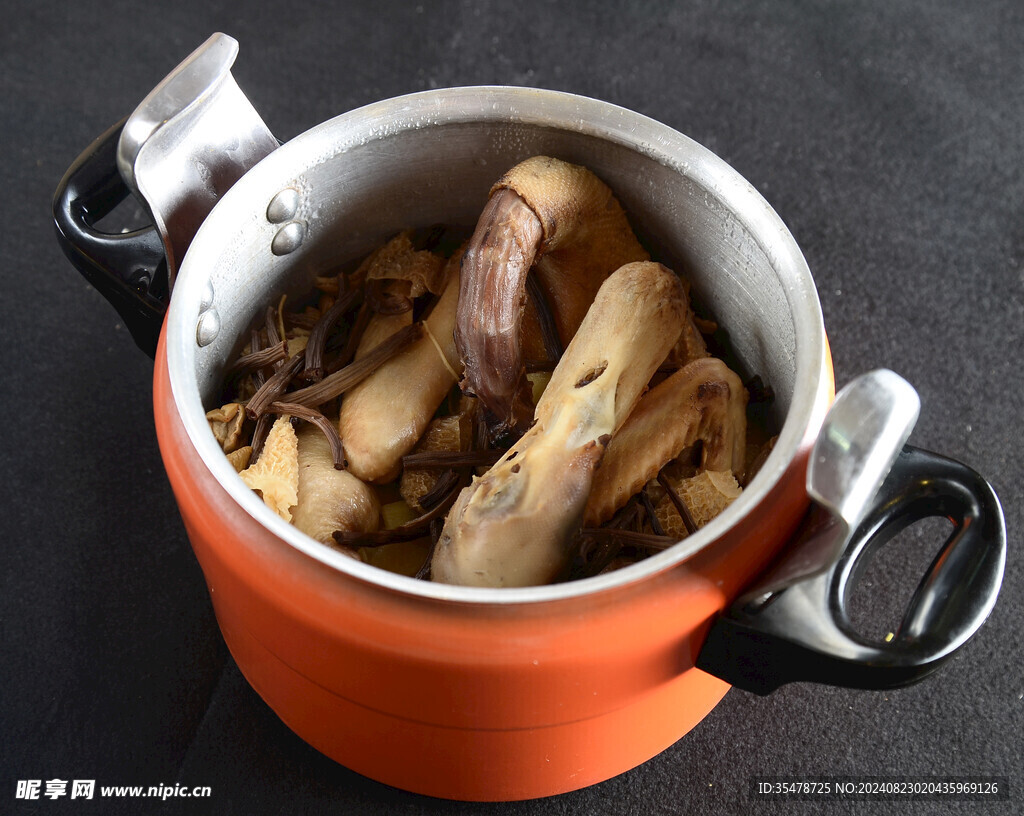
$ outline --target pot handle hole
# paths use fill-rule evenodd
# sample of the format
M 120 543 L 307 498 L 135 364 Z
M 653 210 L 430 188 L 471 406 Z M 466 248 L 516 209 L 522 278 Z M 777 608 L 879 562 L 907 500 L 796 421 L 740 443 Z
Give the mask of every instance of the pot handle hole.
M 997 497 L 988 482 L 964 464 L 906 445 L 897 457 L 862 523 L 856 528 L 839 557 L 829 568 L 777 590 L 761 585 L 744 594 L 713 623 L 695 665 L 745 690 L 764 695 L 791 681 L 809 681 L 854 688 L 880 689 L 901 687 L 923 679 L 953 655 L 976 633 L 994 606 L 1003 576 L 1006 547 L 1005 520 Z M 859 572 L 878 548 L 914 522 L 931 517 L 944 517 L 953 523 L 952 531 L 920 581 L 895 632 L 883 641 L 872 641 L 855 631 L 849 616 L 849 600 Z M 782 554 L 781 572 L 785 572 L 786 553 Z
M 155 355 L 157 340 L 166 310 L 169 294 L 167 267 L 161 236 L 147 215 L 139 224 L 141 209 L 119 172 L 116 159 L 119 139 L 126 120 L 122 120 L 96 139 L 71 165 L 56 189 L 52 205 L 53 217 L 59 244 L 70 262 L 115 308 L 138 346 L 151 357 Z M 105 220 L 114 222 L 107 227 Z

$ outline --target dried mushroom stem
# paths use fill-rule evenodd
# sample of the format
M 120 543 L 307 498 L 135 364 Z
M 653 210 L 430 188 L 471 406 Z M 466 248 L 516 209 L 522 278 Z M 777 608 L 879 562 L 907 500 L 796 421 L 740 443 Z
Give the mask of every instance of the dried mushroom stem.
M 267 337 L 268 346 L 273 346 L 285 341 L 285 336 L 278 326 L 278 311 L 272 306 L 268 306 L 265 312 L 264 325 Z
M 577 580 L 594 576 L 604 571 L 619 555 L 623 547 L 621 540 L 609 539 L 601 539 L 579 533 L 575 538 L 576 550 L 573 561 L 570 578 Z
M 250 418 L 256 419 L 268 411 L 271 404 L 279 399 L 284 393 L 291 381 L 301 369 L 304 362 L 304 355 L 297 354 L 284 363 L 264 383 L 250 399 L 246 405 L 246 411 Z
M 328 367 L 328 373 L 333 373 L 351 363 L 361 342 L 367 327 L 374 313 L 369 303 L 364 301 L 358 312 L 345 344 L 340 354 Z
M 250 343 L 249 347 L 252 354 L 263 350 L 261 333 L 259 329 L 253 328 L 250 333 Z M 264 369 L 260 368 L 253 371 L 250 376 L 250 380 L 254 392 L 264 385 L 266 379 Z M 287 355 L 287 347 L 285 343 L 281 345 Z M 276 361 L 270 365 L 275 365 L 281 361 Z
M 579 534 L 582 537 L 588 537 L 597 541 L 608 540 L 656 552 L 664 551 L 678 542 L 675 538 L 663 534 L 647 533 L 608 527 L 582 528 Z
M 333 329 L 339 319 L 353 306 L 360 296 L 360 292 L 356 290 L 351 290 L 340 295 L 334 303 L 317 321 L 312 329 L 305 350 L 305 367 L 303 373 L 303 378 L 315 382 L 321 380 L 325 374 L 324 363 L 324 352 L 328 335 Z
M 285 325 L 286 329 L 312 331 L 315 327 L 317 323 L 322 317 L 322 313 L 313 307 L 309 307 L 306 312 L 302 313 L 289 312 L 285 314 Z
M 645 512 L 653 533 L 658 536 L 666 536 L 661 524 L 656 515 L 654 507 L 646 488 L 639 493 L 640 501 Z
M 692 516 L 687 505 L 663 473 L 659 472 L 657 479 L 659 483 L 665 491 L 667 497 L 682 520 L 688 535 L 691 535 L 697 531 L 697 525 Z
M 641 517 L 643 509 L 639 501 L 639 494 L 629 500 L 613 517 L 605 526 L 621 529 L 638 529 L 641 525 Z
M 441 475 L 430 489 L 420 497 L 419 504 L 426 512 L 433 510 L 451 495 L 454 500 L 453 490 L 462 482 L 462 477 L 454 470 L 447 470 Z
M 407 505 L 415 510 L 429 509 L 422 504 L 421 500 L 436 488 L 441 477 L 452 470 L 447 466 L 408 466 L 410 459 L 425 455 L 429 458 L 436 454 L 458 454 L 469 451 L 472 445 L 473 423 L 473 411 L 470 406 L 461 404 L 465 398 L 453 407 L 450 394 L 446 414 L 432 420 L 411 453 L 402 458 L 402 473 L 398 485 L 400 495 Z
M 572 570 L 572 577 L 576 579 L 590 577 L 612 569 L 615 562 L 628 563 L 635 561 L 637 557 L 625 557 L 622 550 L 640 551 L 644 554 L 662 551 L 676 544 L 678 539 L 658 532 L 652 533 L 631 529 L 632 521 L 623 519 L 618 524 L 614 523 L 598 528 L 582 528 L 575 537 L 576 554 Z M 642 507 L 642 501 L 630 505 L 634 511 Z M 628 511 L 627 516 L 635 520 L 637 513 Z
M 453 451 L 431 451 L 408 454 L 402 457 L 402 465 L 404 469 L 449 468 L 464 468 L 489 467 L 493 465 L 505 455 L 506 451 L 495 449 L 487 450 Z
M 680 279 L 658 263 L 628 263 L 613 274 L 601 288 L 580 329 L 567 348 L 537 406 L 535 424 L 492 469 L 461 492 L 447 519 L 432 560 L 433 581 L 482 586 L 524 586 L 548 583 L 565 576 L 571 557 L 571 539 L 589 495 L 593 474 L 612 435 L 626 419 L 649 380 L 678 337 L 683 308 Z
M 363 356 L 341 369 L 325 377 L 319 382 L 288 393 L 288 400 L 297 404 L 314 406 L 323 404 L 356 386 L 372 374 L 389 360 L 399 354 L 423 336 L 423 328 L 421 324 L 415 323 L 400 330 L 374 347 Z
M 265 413 L 260 416 L 256 420 L 251 443 L 252 449 L 250 464 L 256 462 L 261 455 L 275 418 L 274 414 Z
M 288 355 L 286 342 L 282 342 L 264 349 L 251 351 L 247 354 L 241 355 L 225 374 L 226 379 L 232 380 L 253 374 L 261 369 L 286 359 Z
M 342 441 L 333 422 L 318 410 L 302 405 L 290 402 L 275 401 L 270 407 L 271 411 L 278 414 L 289 415 L 312 424 L 319 428 L 324 435 L 331 449 L 333 465 L 335 469 L 342 470 L 345 466 L 345 455 Z

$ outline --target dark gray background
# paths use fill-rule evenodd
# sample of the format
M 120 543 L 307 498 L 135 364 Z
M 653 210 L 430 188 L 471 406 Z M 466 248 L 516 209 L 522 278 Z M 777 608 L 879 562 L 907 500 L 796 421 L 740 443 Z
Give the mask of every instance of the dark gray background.
M 1024 83 L 1021 76 L 1024 5 L 1006 2 L 722 3 L 371 2 L 244 3 L 186 0 L 165 3 L 5 2 L 0 24 L 3 207 L 2 278 L 3 534 L 0 550 L 0 812 L 199 813 L 196 804 L 177 800 L 160 809 L 129 801 L 15 801 L 17 779 L 94 778 L 98 784 L 211 785 L 215 796 L 203 813 L 602 814 L 890 812 L 894 804 L 768 802 L 749 795 L 754 775 L 994 774 L 1010 777 L 1012 802 L 981 804 L 985 812 L 1019 812 L 1024 718 L 1021 629 L 1021 347 L 1024 336 Z M 406 794 L 361 778 L 317 754 L 289 732 L 246 685 L 220 639 L 202 579 L 175 509 L 152 434 L 150 363 L 134 346 L 112 309 L 66 263 L 53 237 L 49 198 L 67 166 L 94 137 L 130 111 L 178 61 L 218 29 L 241 41 L 234 76 L 275 133 L 286 139 L 329 117 L 379 99 L 426 88 L 485 83 L 529 85 L 581 93 L 629 107 L 678 128 L 731 162 L 775 207 L 803 248 L 819 289 L 839 383 L 876 366 L 892 367 L 918 387 L 924 408 L 912 442 L 971 463 L 994 483 L 1006 510 L 1010 549 L 1001 601 L 978 637 L 938 675 L 911 689 L 876 693 L 797 685 L 762 699 L 734 690 L 691 734 L 647 764 L 594 788 L 542 801 L 505 805 L 452 804 Z M 934 548 L 919 536 L 887 549 L 858 602 L 866 629 L 884 633 L 909 591 L 906 580 Z M 902 813 L 960 813 L 979 808 L 973 803 L 919 802 L 897 806 Z

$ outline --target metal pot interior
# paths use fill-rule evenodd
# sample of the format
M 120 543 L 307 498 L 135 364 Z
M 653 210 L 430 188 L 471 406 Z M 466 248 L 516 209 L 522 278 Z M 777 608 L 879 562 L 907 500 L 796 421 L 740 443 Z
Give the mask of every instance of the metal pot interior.
M 573 95 L 518 88 L 461 88 L 427 92 L 376 103 L 321 124 L 278 149 L 245 175 L 219 202 L 194 239 L 177 278 L 168 317 L 166 340 L 174 399 L 192 441 L 214 475 L 251 515 L 286 541 L 340 571 L 399 590 L 454 600 L 519 601 L 564 597 L 617 585 L 671 567 L 708 543 L 763 498 L 822 420 L 827 394 L 824 333 L 816 291 L 802 255 L 778 216 L 750 185 L 716 156 L 672 129 L 624 109 Z M 241 482 L 222 455 L 206 425 L 204 411 L 217 400 L 222 373 L 265 308 L 283 294 L 300 295 L 311 290 L 313 277 L 359 259 L 399 230 L 441 224 L 472 227 L 494 182 L 516 162 L 540 153 L 588 166 L 614 190 L 653 257 L 690 279 L 693 298 L 727 329 L 744 378 L 757 373 L 774 388 L 776 419 L 782 431 L 772 456 L 741 498 L 719 518 L 675 548 L 614 574 L 555 586 L 513 590 L 477 590 L 428 584 L 383 572 L 335 554 L 277 518 Z M 267 208 L 283 190 L 298 205 L 285 217 Z

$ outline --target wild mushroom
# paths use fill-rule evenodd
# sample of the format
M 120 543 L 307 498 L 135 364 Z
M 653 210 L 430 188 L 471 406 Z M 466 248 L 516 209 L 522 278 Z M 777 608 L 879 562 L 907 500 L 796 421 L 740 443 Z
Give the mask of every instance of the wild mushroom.
M 251 459 L 253 452 L 253 447 L 250 445 L 245 445 L 226 454 L 226 457 L 235 469 L 239 473 L 247 468 Z
M 642 262 L 624 265 L 605 281 L 556 369 L 537 406 L 533 427 L 485 474 L 462 491 L 448 515 L 432 560 L 432 577 L 434 581 L 483 586 L 520 586 L 549 583 L 564 574 L 569 563 L 571 534 L 579 522 L 590 493 L 593 476 L 609 441 L 631 412 L 649 380 L 677 340 L 685 310 L 680 278 L 658 263 Z
M 603 281 L 623 264 L 649 258 L 632 231 L 625 214 L 611 190 L 588 169 L 545 156 L 532 157 L 511 169 L 495 185 L 468 245 L 462 265 L 461 289 L 454 339 L 465 368 L 461 385 L 464 391 L 477 395 L 488 413 L 493 438 L 509 430 L 523 432 L 533 417 L 528 384 L 525 380 L 521 335 L 526 296 L 527 274 L 532 270 L 551 311 L 563 347 L 571 341 Z
M 245 444 L 242 434 L 243 426 L 246 416 L 243 405 L 238 402 L 229 402 L 219 408 L 207 412 L 206 417 L 212 432 L 225 453 L 229 454 Z

